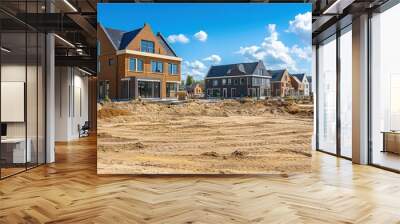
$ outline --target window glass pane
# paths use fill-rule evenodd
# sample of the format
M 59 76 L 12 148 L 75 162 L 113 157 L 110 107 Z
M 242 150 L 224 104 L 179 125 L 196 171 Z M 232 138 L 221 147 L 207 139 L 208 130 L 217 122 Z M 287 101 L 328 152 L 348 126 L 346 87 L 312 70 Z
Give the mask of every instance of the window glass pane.
M 156 72 L 157 70 L 157 62 L 155 61 L 151 61 L 151 66 L 152 72 Z
M 170 63 L 168 64 L 169 68 L 169 74 L 177 74 L 177 64 L 172 64 Z
M 142 73 L 143 69 L 143 60 L 139 59 L 137 59 L 137 71 L 141 71 Z
M 400 51 L 400 47 L 399 43 L 400 35 L 397 28 L 400 20 L 400 3 L 384 12 L 373 16 L 371 22 L 372 38 L 371 36 L 373 54 L 371 54 L 372 63 L 371 86 L 371 119 L 372 123 L 371 127 L 372 139 L 372 163 L 400 171 L 400 113 L 399 109 L 400 105 L 400 66 L 398 54 Z
M 97 55 L 99 56 L 101 53 L 101 48 L 100 41 L 97 41 Z
M 341 155 L 347 157 L 352 158 L 352 37 L 351 26 L 349 30 L 344 30 L 340 38 L 340 70 L 341 68 L 340 77 L 340 109 L 341 131 Z
M 334 36 L 325 43 L 320 45 L 318 51 L 318 69 L 319 67 L 318 74 L 318 121 L 318 149 L 332 153 L 336 153 L 336 36 Z
M 136 71 L 136 59 L 134 58 L 130 58 L 129 63 L 129 70 L 132 71 Z
M 142 40 L 141 43 L 141 51 L 146 52 L 154 53 L 154 42 L 145 40 Z
M 163 63 L 162 62 L 158 62 L 157 65 L 157 72 L 163 72 Z

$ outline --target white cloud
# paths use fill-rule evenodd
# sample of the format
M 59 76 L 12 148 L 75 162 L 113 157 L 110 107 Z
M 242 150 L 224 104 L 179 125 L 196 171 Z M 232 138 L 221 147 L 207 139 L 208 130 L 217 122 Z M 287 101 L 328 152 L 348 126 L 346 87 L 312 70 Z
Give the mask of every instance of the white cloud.
M 301 59 L 309 61 L 311 61 L 312 55 L 312 48 L 310 46 L 304 47 L 300 47 L 297 45 L 293 45 L 291 49 L 292 54 L 298 58 Z
M 296 62 L 292 57 L 291 53 L 291 49 L 284 44 L 279 38 L 279 34 L 276 30 L 276 24 L 269 24 L 267 27 L 269 34 L 263 41 L 260 46 L 254 45 L 253 46 L 241 47 L 237 53 L 241 54 L 249 60 L 263 60 L 268 68 L 275 69 L 279 69 L 286 68 L 290 71 L 294 72 L 299 71 L 297 67 Z
M 169 35 L 167 38 L 167 40 L 171 43 L 175 43 L 177 42 L 187 44 L 185 43 L 189 43 L 189 39 L 183 34 L 172 34 L 174 35 Z
M 311 34 L 312 24 L 312 17 L 311 12 L 307 12 L 303 14 L 299 14 L 295 16 L 294 20 L 289 21 L 289 27 L 287 31 L 290 32 L 298 34 Z
M 194 34 L 194 37 L 198 40 L 202 42 L 205 42 L 207 39 L 208 35 L 205 31 L 201 30 L 200 31 Z
M 237 53 L 241 54 L 247 58 L 251 60 L 262 60 L 265 58 L 266 54 L 266 52 L 261 49 L 261 47 L 253 45 L 253 46 L 244 47 L 240 47 L 239 51 Z
M 193 60 L 195 61 L 184 61 L 183 66 L 184 74 L 187 75 L 191 75 L 196 79 L 202 79 L 205 75 L 207 72 L 207 66 L 202 62 L 198 60 Z
M 210 55 L 210 56 L 203 59 L 203 61 L 209 61 L 213 64 L 219 64 L 222 60 L 222 59 L 219 55 L 214 54 Z

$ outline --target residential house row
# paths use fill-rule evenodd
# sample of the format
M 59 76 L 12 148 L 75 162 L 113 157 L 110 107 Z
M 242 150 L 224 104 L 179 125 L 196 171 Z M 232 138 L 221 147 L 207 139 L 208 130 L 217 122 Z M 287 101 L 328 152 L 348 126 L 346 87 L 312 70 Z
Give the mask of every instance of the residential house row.
M 231 64 L 211 66 L 205 78 L 205 93 L 208 98 L 218 97 L 227 98 L 250 97 L 286 97 L 290 96 L 297 97 L 306 97 L 310 96 L 311 84 L 310 85 L 311 78 L 305 74 L 290 74 L 287 69 L 279 70 L 267 70 L 261 60 L 256 62 Z
M 140 28 L 130 31 L 125 31 L 103 27 L 98 23 L 98 95 L 99 99 L 109 98 L 118 100 L 142 98 L 151 98 L 158 99 L 177 98 L 178 90 L 181 80 L 181 65 L 182 59 L 175 52 L 165 39 L 161 33 L 154 33 L 149 24 L 145 24 Z M 203 95 L 210 97 L 237 98 L 237 97 L 302 96 L 310 96 L 310 78 L 304 74 L 289 74 L 287 70 L 267 70 L 261 60 L 256 62 L 211 66 L 205 78 L 204 88 L 197 84 L 187 87 L 188 94 L 194 96 Z

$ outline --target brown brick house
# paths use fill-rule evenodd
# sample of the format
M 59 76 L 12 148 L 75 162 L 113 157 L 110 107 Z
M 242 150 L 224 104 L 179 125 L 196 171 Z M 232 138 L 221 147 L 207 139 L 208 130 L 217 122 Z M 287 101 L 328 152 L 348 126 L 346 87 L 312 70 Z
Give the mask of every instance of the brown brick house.
M 114 99 L 151 98 L 166 98 L 175 97 L 181 80 L 181 58 L 179 58 L 160 33 L 154 34 L 150 26 L 145 23 L 143 27 L 128 32 L 104 27 L 98 23 L 98 95 L 100 99 L 107 97 Z
M 301 73 L 297 74 L 291 74 L 292 77 L 297 79 L 300 84 L 300 88 L 296 89 L 298 90 L 298 95 L 301 96 L 309 96 L 310 94 L 310 86 L 309 79 L 306 75 L 305 73 Z
M 302 96 L 304 92 L 304 86 L 302 82 L 301 82 L 297 76 L 290 74 L 289 74 L 291 81 L 291 82 L 293 89 L 293 95 L 291 96 Z
M 271 92 L 272 96 L 277 96 L 281 97 L 292 96 L 295 94 L 295 90 L 292 83 L 292 79 L 290 75 L 286 69 L 282 69 L 284 70 L 269 70 L 269 72 L 272 76 L 271 83 Z
M 192 85 L 186 86 L 186 90 L 189 96 L 193 97 L 195 96 L 199 96 L 203 94 L 203 86 L 199 83 L 193 83 Z

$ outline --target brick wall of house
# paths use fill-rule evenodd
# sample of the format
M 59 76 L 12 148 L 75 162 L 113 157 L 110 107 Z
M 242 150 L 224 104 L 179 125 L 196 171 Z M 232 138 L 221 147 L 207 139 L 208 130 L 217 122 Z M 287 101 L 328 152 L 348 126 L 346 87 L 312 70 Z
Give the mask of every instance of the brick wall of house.
M 109 98 L 121 98 L 120 86 L 121 80 L 125 78 L 148 79 L 155 79 L 161 81 L 161 98 L 166 98 L 166 82 L 180 82 L 181 78 L 181 62 L 178 60 L 163 59 L 163 58 L 144 56 L 132 54 L 121 54 L 117 55 L 117 52 L 111 42 L 102 28 L 98 25 L 98 41 L 100 41 L 101 53 L 98 58 L 100 62 L 100 72 L 98 72 L 98 81 L 104 81 L 106 80 L 110 82 Z M 159 43 L 157 38 L 153 33 L 150 26 L 146 24 L 133 40 L 127 46 L 126 50 L 140 51 L 141 40 L 153 41 L 154 43 L 155 54 L 166 55 L 167 53 L 161 44 Z M 144 72 L 135 72 L 129 71 L 129 59 L 131 58 L 143 59 L 144 65 Z M 163 62 L 163 73 L 153 73 L 151 70 L 151 60 L 155 60 Z M 168 63 L 173 63 L 178 65 L 178 75 L 173 75 L 169 74 Z

